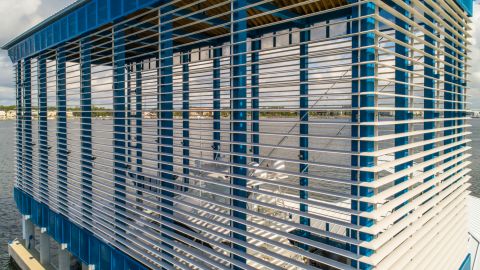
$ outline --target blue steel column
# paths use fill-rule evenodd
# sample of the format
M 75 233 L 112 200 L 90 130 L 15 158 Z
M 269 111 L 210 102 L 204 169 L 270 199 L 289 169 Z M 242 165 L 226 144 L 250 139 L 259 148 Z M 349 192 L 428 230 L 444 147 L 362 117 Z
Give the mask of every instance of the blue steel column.
M 409 95 L 409 73 L 406 71 L 411 69 L 407 59 L 400 57 L 401 56 L 409 58 L 409 49 L 405 46 L 395 42 L 395 53 L 400 56 L 395 57 L 395 64 L 396 68 L 395 73 L 395 94 L 400 96 L 395 96 L 395 108 L 401 109 L 395 112 L 395 121 L 403 121 L 411 119 L 411 113 L 407 110 L 400 110 L 408 108 L 409 108 L 409 98 L 404 96 Z M 397 41 L 409 44 L 410 38 L 405 34 L 397 30 L 394 34 Z M 409 130 L 409 124 L 395 124 L 395 133 L 398 134 L 407 133 Z M 410 26 L 403 19 L 396 17 L 395 20 L 397 26 L 407 31 L 410 31 Z M 395 146 L 402 146 L 409 143 L 409 135 L 395 139 Z M 395 152 L 395 159 L 397 160 L 409 156 L 409 149 Z M 406 162 L 399 165 L 395 166 L 395 173 L 405 169 L 406 169 L 412 165 L 412 162 Z M 409 13 L 403 8 L 396 4 L 394 9 L 404 16 L 409 17 Z M 395 180 L 395 184 L 399 184 L 409 179 L 405 176 Z M 395 194 L 395 196 L 399 196 L 409 190 L 405 189 Z M 410 5 L 410 0 L 403 0 L 404 4 Z
M 24 174 L 23 165 L 24 167 L 23 158 L 23 126 L 23 102 L 22 79 L 22 65 L 21 61 L 18 61 L 16 67 L 16 117 L 17 115 L 16 122 L 16 149 L 17 153 L 16 162 L 16 182 L 19 187 L 23 188 L 23 180 Z
M 258 145 L 260 141 L 259 130 L 259 120 L 260 116 L 259 107 L 259 60 L 260 62 L 259 56 L 261 48 L 261 41 L 260 37 L 252 40 L 251 45 L 251 51 L 252 49 L 251 58 L 251 103 L 252 113 L 251 111 L 252 119 L 252 123 L 251 127 L 252 133 L 251 138 L 252 148 L 252 152 L 254 156 L 252 159 L 253 162 L 259 162 L 259 158 L 260 150 Z
M 38 87 L 39 91 L 38 93 L 39 115 L 38 134 L 39 142 L 38 146 L 39 154 L 38 166 L 39 170 L 41 202 L 48 204 L 48 159 L 48 137 L 47 114 L 47 74 L 46 59 L 43 55 L 38 58 Z
M 114 158 L 115 206 L 115 226 L 124 226 L 125 224 L 121 219 L 126 218 L 124 214 L 126 201 L 125 202 L 126 162 L 126 125 L 125 72 L 126 67 L 125 54 L 125 40 L 123 26 L 120 24 L 114 28 L 113 39 L 114 46 L 113 51 L 113 104 L 114 115 L 113 124 Z M 118 227 L 115 228 L 119 231 L 124 232 L 124 230 Z
M 309 91 L 308 79 L 309 74 L 308 70 L 309 66 L 309 59 L 308 55 L 309 51 L 310 31 L 309 29 L 300 31 L 300 103 L 300 113 L 299 117 L 300 125 L 300 134 L 299 143 L 300 147 L 299 156 L 300 161 L 308 161 L 309 157 L 308 146 L 309 148 L 309 141 L 308 137 L 309 131 L 309 127 L 308 123 L 309 119 L 309 113 L 308 109 L 309 103 L 309 97 L 308 99 Z M 300 177 L 299 184 L 302 187 L 307 188 L 309 184 L 309 180 L 308 177 Z M 308 164 L 300 163 L 299 166 L 299 170 L 301 174 L 308 174 Z M 302 216 L 300 216 L 300 223 L 304 225 L 310 226 L 310 219 Z M 299 195 L 301 200 L 308 200 L 308 192 L 302 189 Z M 300 211 L 304 212 L 308 212 L 308 204 L 300 203 Z M 303 231 L 303 236 L 308 237 L 308 233 Z M 308 247 L 304 245 L 301 246 L 306 249 Z
M 24 74 L 23 78 L 24 96 L 24 137 L 24 143 L 25 147 L 24 154 L 25 174 L 25 178 L 27 186 L 25 187 L 27 191 L 30 191 L 30 195 L 33 188 L 32 167 L 33 158 L 32 155 L 33 150 L 32 139 L 32 104 L 31 81 L 31 58 L 24 59 L 24 65 L 23 70 Z
M 67 182 L 68 159 L 67 136 L 67 121 L 66 80 L 66 54 L 63 48 L 58 48 L 57 53 L 56 81 L 57 91 L 56 95 L 57 101 L 57 172 L 58 194 L 58 200 L 60 212 L 65 215 L 68 215 Z
M 220 113 L 221 103 L 220 99 L 221 97 L 221 89 L 220 91 L 221 83 L 221 69 L 220 65 L 222 54 L 222 47 L 215 47 L 213 50 L 213 101 L 213 131 L 214 129 L 213 136 L 213 140 L 215 141 L 213 144 L 213 151 L 214 149 L 213 159 L 215 160 L 219 159 L 220 154 L 218 152 L 220 149 L 220 145 L 219 141 L 221 140 L 221 135 L 220 131 L 221 127 L 221 111 Z
M 136 99 L 135 98 L 136 106 L 136 116 L 135 114 L 136 122 L 136 138 L 135 136 L 136 144 L 136 160 L 137 168 L 136 166 L 137 176 L 137 180 L 142 181 L 143 183 L 144 177 L 141 175 L 143 171 L 142 167 L 143 163 L 142 154 L 143 144 L 142 127 L 143 123 L 142 118 L 142 71 L 143 67 L 141 63 L 137 63 L 135 67 L 135 71 L 136 73 L 135 77 L 136 81 L 135 89 Z M 142 189 L 144 188 L 144 184 L 137 182 L 138 188 Z M 143 196 L 143 192 L 137 189 L 137 193 L 139 196 Z M 142 200 L 137 198 L 137 201 L 141 203 L 143 202 Z
M 466 83 L 464 79 L 464 56 L 459 54 L 457 64 L 457 89 L 458 87 L 457 94 L 457 117 L 461 118 L 466 117 L 464 101 L 465 103 L 464 91 L 464 87 Z M 464 34 L 463 35 L 463 30 L 458 30 L 457 36 L 458 35 L 457 41 L 462 45 L 465 46 L 465 44 L 461 38 Z M 459 119 L 456 124 L 460 126 L 464 124 L 464 120 Z M 458 46 L 458 50 L 464 54 L 465 54 L 465 51 L 462 47 Z M 456 132 L 459 133 L 465 132 L 463 128 L 458 128 Z M 463 141 L 464 137 L 460 136 L 456 139 L 459 141 Z M 467 145 L 463 144 L 456 148 L 462 148 Z M 463 154 L 459 154 L 460 157 Z
M 161 201 L 162 205 L 173 206 L 173 202 L 167 198 L 175 196 L 170 190 L 175 189 L 173 174 L 168 172 L 173 172 L 173 141 L 173 33 L 173 26 L 171 21 L 173 18 L 171 11 L 174 6 L 169 5 L 161 8 L 159 16 L 160 24 L 159 42 L 160 46 L 160 117 L 161 125 L 160 136 L 161 152 L 160 156 L 161 182 L 161 193 L 162 197 Z M 173 215 L 173 211 L 162 206 L 161 212 L 166 214 Z M 174 222 L 171 219 L 162 215 L 162 220 L 170 222 Z M 161 252 L 168 256 L 172 256 L 163 248 Z M 162 225 L 163 230 L 169 230 L 168 226 Z M 169 245 L 163 243 L 164 247 L 173 248 Z M 171 238 L 163 233 L 161 237 Z
M 363 125 L 352 125 L 352 153 L 362 152 L 372 152 L 375 148 L 374 141 L 358 140 L 359 137 L 366 138 L 375 136 L 375 126 L 373 125 L 375 120 L 375 111 L 362 109 L 362 107 L 375 107 L 375 95 L 370 92 L 375 92 L 375 79 L 371 78 L 375 75 L 376 66 L 372 63 L 366 63 L 364 62 L 374 61 L 376 51 L 373 47 L 365 48 L 364 47 L 375 45 L 376 34 L 370 31 L 375 30 L 375 25 L 376 21 L 372 16 L 358 20 L 352 21 L 352 32 L 357 34 L 352 37 L 352 123 L 363 123 Z M 375 175 L 371 172 L 352 170 L 352 180 L 353 182 L 351 192 L 352 196 L 369 197 L 373 196 L 374 192 L 372 188 L 360 187 L 354 182 L 371 182 L 375 180 Z M 368 2 L 352 8 L 353 19 L 370 15 L 376 14 L 376 6 L 372 3 Z M 360 156 L 352 154 L 352 167 L 371 167 L 375 164 L 372 156 Z M 373 211 L 373 205 L 368 203 L 352 200 L 352 210 L 357 210 L 367 212 Z M 373 225 L 373 220 L 357 216 L 352 214 L 351 219 L 352 224 L 357 224 L 368 227 Z M 374 236 L 354 230 L 349 230 L 350 237 L 366 241 L 371 241 Z M 371 250 L 354 245 L 350 245 L 350 251 L 358 254 L 369 256 L 373 253 Z M 361 269 L 372 269 L 370 265 L 353 260 L 351 261 L 352 266 Z
M 455 96 L 453 92 L 455 90 L 453 73 L 455 72 L 453 67 L 455 64 L 454 57 L 455 59 L 455 53 L 451 47 L 445 46 L 445 52 L 444 59 L 446 63 L 444 66 L 444 81 L 445 79 L 444 86 L 445 91 L 444 94 L 444 118 L 450 119 L 454 117 L 454 112 L 455 106 L 453 101 Z M 447 45 L 453 46 L 452 38 L 452 34 L 450 30 L 445 30 L 446 34 L 447 34 L 444 38 Z M 444 120 L 444 128 L 451 128 L 454 124 L 455 120 Z M 454 130 L 444 130 L 444 136 L 449 136 L 454 134 Z M 444 141 L 444 145 L 447 145 L 453 143 L 453 139 L 448 139 Z M 446 154 L 453 151 L 453 148 L 449 148 L 444 151 L 444 154 Z M 445 159 L 444 163 L 452 160 L 452 157 L 449 158 Z
M 435 108 L 435 91 L 436 73 L 434 69 L 436 63 L 434 59 L 436 53 L 435 46 L 436 48 L 436 43 L 435 39 L 425 34 L 425 42 L 427 43 L 424 47 L 425 56 L 424 61 L 425 66 L 424 69 L 424 98 L 425 96 L 424 105 L 425 110 L 424 115 L 425 122 L 424 125 L 424 130 L 435 129 L 435 122 L 433 121 L 436 117 Z M 435 132 L 429 132 L 424 135 L 424 141 L 435 139 Z M 424 151 L 432 150 L 435 146 L 433 142 L 424 146 Z M 425 24 L 425 30 L 426 30 L 436 36 L 435 30 L 427 24 Z M 430 160 L 436 157 L 439 154 L 431 154 L 424 157 L 424 161 Z M 425 13 L 425 17 L 428 21 L 435 23 L 432 17 Z M 425 167 L 424 172 L 434 168 L 434 165 Z M 433 176 L 426 178 L 425 181 L 432 180 Z M 429 5 L 426 5 L 427 8 L 432 9 Z
M 183 147 L 183 166 L 184 164 L 183 173 L 185 175 L 189 175 L 189 168 L 190 162 L 189 158 L 190 152 L 189 150 L 190 144 L 189 138 L 190 134 L 189 130 L 190 126 L 189 121 L 189 71 L 190 53 L 186 52 L 182 54 L 182 111 L 182 115 L 183 121 L 182 125 L 183 129 L 183 139 L 182 143 Z M 184 176 L 184 183 L 189 184 L 189 178 Z M 188 187 L 184 187 L 184 191 L 188 191 Z
M 231 184 L 235 186 L 246 187 L 247 183 L 246 179 L 241 177 L 247 176 L 247 170 L 244 166 L 246 165 L 247 161 L 245 156 L 247 152 L 246 141 L 247 143 L 247 122 L 246 102 L 247 70 L 246 64 L 247 56 L 247 20 L 248 16 L 246 8 L 247 4 L 246 0 L 232 0 L 233 13 L 232 30 L 233 55 L 232 58 L 233 69 L 232 88 L 232 117 L 233 123 L 231 124 L 232 132 L 232 153 L 231 162 L 233 163 L 232 170 L 234 177 L 231 178 Z M 246 191 L 232 188 L 230 193 L 235 197 L 247 198 L 248 195 Z M 234 199 L 230 202 L 236 208 L 246 209 L 248 204 L 244 201 Z M 233 210 L 231 212 L 234 218 L 246 220 L 247 216 L 244 212 Z M 233 221 L 231 223 L 234 228 L 238 230 L 246 231 L 247 227 L 244 224 Z M 232 236 L 241 241 L 246 242 L 246 236 L 240 233 L 232 232 Z M 246 253 L 247 251 L 244 246 L 237 244 L 233 244 L 233 248 Z M 240 256 L 233 254 L 232 258 L 246 264 L 246 259 Z M 233 265 L 233 269 L 240 269 L 242 268 Z
M 89 40 L 83 40 L 80 45 L 81 49 L 80 55 L 81 59 L 81 84 L 80 95 L 81 117 L 81 135 L 80 139 L 81 143 L 81 164 L 82 186 L 82 214 L 84 225 L 87 226 L 92 222 L 92 147 L 92 122 L 91 89 L 91 45 Z
M 127 144 L 127 167 L 131 172 L 132 156 L 132 65 L 127 65 L 126 68 L 126 124 L 126 129 L 127 136 L 126 140 Z

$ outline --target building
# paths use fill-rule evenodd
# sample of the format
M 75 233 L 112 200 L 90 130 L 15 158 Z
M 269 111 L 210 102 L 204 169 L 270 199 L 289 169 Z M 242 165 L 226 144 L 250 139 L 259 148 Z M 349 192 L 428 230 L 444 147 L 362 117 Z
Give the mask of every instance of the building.
M 15 119 L 17 114 L 16 115 L 16 111 L 12 110 L 8 110 L 10 111 L 7 111 L 6 115 L 8 119 Z
M 17 99 L 17 172 L 14 192 L 18 208 L 23 216 L 24 246 L 32 248 L 31 241 L 40 241 L 40 263 L 50 263 L 50 238 L 60 246 L 58 268 L 63 269 L 75 259 L 94 269 L 390 269 L 470 269 L 470 256 L 467 251 L 466 199 L 469 177 L 469 128 L 466 113 L 468 34 L 472 0 L 398 0 L 388 1 L 304 0 L 211 0 L 177 1 L 142 0 L 134 1 L 80 0 L 5 45 L 16 71 Z M 97 107 L 112 109 L 112 119 L 98 121 L 92 117 Z M 210 117 L 192 117 L 191 108 L 208 108 Z M 50 106 L 57 106 L 56 126 L 46 118 Z M 68 110 L 80 109 L 75 119 L 67 119 Z M 329 111 L 351 117 L 323 117 Z M 157 111 L 154 119 L 142 116 Z M 33 119 L 33 108 L 38 111 L 38 119 Z
M 8 114 L 4 111 L 0 111 L 0 119 L 6 119 L 7 115 Z

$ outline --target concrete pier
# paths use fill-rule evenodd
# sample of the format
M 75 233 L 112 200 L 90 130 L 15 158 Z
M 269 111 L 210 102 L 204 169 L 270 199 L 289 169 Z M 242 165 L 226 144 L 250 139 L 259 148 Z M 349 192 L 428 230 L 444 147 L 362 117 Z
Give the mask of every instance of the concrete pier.
M 42 265 L 46 265 L 50 264 L 50 241 L 49 236 L 47 233 L 47 232 L 46 228 L 41 228 L 40 239 L 40 246 L 39 250 L 40 256 L 40 262 Z
M 58 270 L 69 270 L 70 268 L 71 261 L 70 258 L 71 257 L 70 254 L 67 249 L 67 245 L 65 244 L 61 244 L 58 255 Z
M 23 238 L 25 242 L 25 246 L 27 249 L 31 249 L 35 248 L 35 243 L 34 238 L 35 240 L 35 234 L 34 225 L 31 221 L 29 216 L 23 216 L 22 218 Z

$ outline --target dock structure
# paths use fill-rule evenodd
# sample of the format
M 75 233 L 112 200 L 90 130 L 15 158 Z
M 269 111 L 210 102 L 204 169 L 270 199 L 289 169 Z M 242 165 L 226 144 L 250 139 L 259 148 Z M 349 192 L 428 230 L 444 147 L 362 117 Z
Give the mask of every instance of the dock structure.
M 466 204 L 470 177 L 469 128 L 467 110 L 471 0 L 84 0 L 79 0 L 5 45 L 14 66 L 17 102 L 15 200 L 23 218 L 25 250 L 34 249 L 39 239 L 39 263 L 67 270 L 75 259 L 86 269 L 372 269 L 470 269 Z M 59 262 L 53 261 L 50 244 L 53 240 L 60 248 Z

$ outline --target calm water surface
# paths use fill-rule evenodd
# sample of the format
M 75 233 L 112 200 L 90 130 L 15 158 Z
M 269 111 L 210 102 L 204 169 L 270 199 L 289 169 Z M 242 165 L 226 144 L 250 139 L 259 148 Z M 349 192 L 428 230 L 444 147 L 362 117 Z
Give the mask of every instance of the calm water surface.
M 8 241 L 21 237 L 20 215 L 15 206 L 12 195 L 13 185 L 15 173 L 14 168 L 15 121 L 0 121 L 0 269 L 10 269 L 7 248 Z M 472 167 L 472 194 L 480 197 L 480 118 L 471 120 L 473 135 L 469 137 L 472 139 L 473 152 L 474 158 L 471 159 L 473 163 Z

